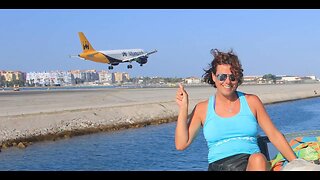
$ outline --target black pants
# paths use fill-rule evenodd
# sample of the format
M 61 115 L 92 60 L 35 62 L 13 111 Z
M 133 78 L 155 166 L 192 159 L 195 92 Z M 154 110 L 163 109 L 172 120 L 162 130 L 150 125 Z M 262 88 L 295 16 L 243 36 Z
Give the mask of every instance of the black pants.
M 248 161 L 250 154 L 236 154 L 222 159 L 214 162 L 210 163 L 208 167 L 208 171 L 245 171 L 248 163 Z

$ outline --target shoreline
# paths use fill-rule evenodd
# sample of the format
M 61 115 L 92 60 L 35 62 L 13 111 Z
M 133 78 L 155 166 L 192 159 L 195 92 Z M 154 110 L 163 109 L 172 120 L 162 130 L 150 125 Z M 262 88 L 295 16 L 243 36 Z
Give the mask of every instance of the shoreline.
M 25 93 L 20 92 L 12 94 L 0 94 L 0 102 L 2 102 L 2 107 L 0 111 L 0 149 L 15 146 L 23 148 L 35 142 L 47 140 L 54 140 L 99 132 L 114 131 L 123 129 L 144 127 L 150 125 L 154 125 L 176 121 L 178 113 L 178 108 L 174 99 L 176 88 L 143 88 L 141 89 L 110 89 L 66 91 L 56 91 Z M 309 98 L 320 97 L 320 83 L 314 84 L 272 85 L 261 85 L 239 86 L 238 90 L 246 93 L 250 93 L 258 95 L 264 104 L 270 104 Z M 189 113 L 191 112 L 195 104 L 200 101 L 206 99 L 216 91 L 212 86 L 206 87 L 185 87 L 189 94 Z

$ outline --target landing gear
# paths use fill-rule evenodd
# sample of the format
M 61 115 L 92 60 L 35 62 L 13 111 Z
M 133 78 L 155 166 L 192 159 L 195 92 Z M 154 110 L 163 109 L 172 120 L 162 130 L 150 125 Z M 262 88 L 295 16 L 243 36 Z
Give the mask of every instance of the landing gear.
M 113 66 L 109 66 L 108 69 L 111 70 L 113 69 Z
M 130 64 L 126 66 L 128 67 L 126 68 L 131 69 L 132 67 L 132 65 Z

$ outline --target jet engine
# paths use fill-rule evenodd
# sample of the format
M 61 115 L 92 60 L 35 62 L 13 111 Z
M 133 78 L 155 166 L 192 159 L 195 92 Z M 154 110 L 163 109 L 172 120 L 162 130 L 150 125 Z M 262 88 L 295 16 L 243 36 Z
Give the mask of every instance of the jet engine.
M 137 63 L 139 63 L 142 67 L 142 65 L 147 63 L 148 61 L 147 57 L 140 57 L 139 59 L 138 57 Z

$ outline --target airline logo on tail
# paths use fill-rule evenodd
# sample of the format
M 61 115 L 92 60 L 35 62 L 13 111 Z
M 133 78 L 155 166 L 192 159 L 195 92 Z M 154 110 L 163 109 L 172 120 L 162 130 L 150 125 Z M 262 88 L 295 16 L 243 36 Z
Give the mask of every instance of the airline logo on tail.
M 83 50 L 89 50 L 89 44 L 88 46 L 87 42 L 84 42 L 83 46 Z
M 148 52 L 143 51 L 145 50 L 139 49 L 130 49 L 108 50 L 104 50 L 96 51 L 92 46 L 85 36 L 83 32 L 78 32 L 83 51 L 77 56 L 75 56 L 85 60 L 89 60 L 94 62 L 103 63 L 109 64 L 109 69 L 113 69 L 113 66 L 115 66 L 121 63 L 129 63 L 127 66 L 128 69 L 132 68 L 132 66 L 131 62 L 135 61 L 136 62 L 142 66 L 148 62 L 149 55 L 157 52 L 157 50 L 155 50 Z

